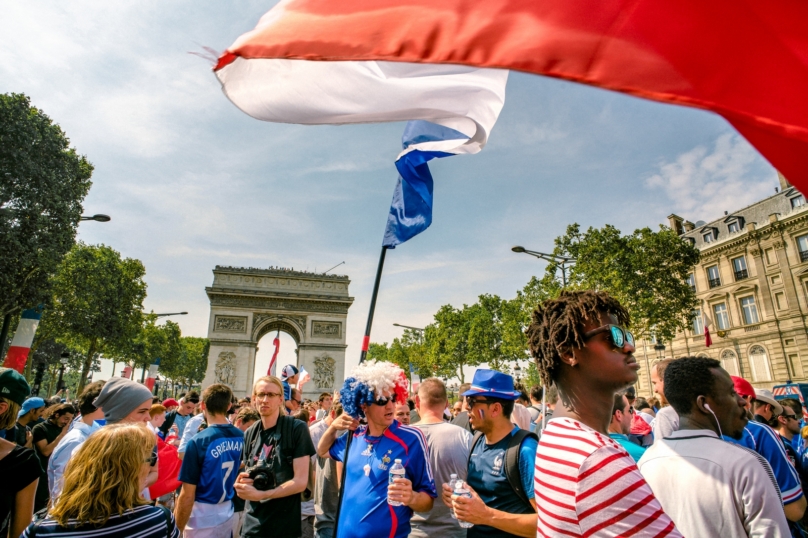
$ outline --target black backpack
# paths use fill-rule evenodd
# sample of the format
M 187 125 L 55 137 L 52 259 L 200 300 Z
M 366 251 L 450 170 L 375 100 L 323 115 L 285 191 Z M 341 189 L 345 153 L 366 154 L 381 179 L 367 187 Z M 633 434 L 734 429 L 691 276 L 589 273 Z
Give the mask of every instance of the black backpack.
M 505 455 L 505 464 L 506 476 L 510 486 L 527 507 L 533 508 L 530 500 L 522 486 L 521 477 L 519 467 L 520 449 L 521 445 L 525 438 L 530 437 L 538 441 L 538 436 L 534 433 L 520 428 L 516 433 L 510 436 L 510 440 Z M 469 464 L 471 459 L 471 455 L 477 443 L 484 435 L 483 433 L 478 431 L 474 435 L 469 453 Z

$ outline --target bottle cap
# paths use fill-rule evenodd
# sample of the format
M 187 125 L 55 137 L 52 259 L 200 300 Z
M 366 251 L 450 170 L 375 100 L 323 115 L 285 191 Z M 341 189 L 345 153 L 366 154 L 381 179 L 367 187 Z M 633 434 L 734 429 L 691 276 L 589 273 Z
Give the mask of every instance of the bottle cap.
M 450 478 L 457 478 L 457 474 L 450 474 Z
M 401 463 L 402 460 L 400 459 L 395 459 L 395 461 L 394 459 L 395 463 Z

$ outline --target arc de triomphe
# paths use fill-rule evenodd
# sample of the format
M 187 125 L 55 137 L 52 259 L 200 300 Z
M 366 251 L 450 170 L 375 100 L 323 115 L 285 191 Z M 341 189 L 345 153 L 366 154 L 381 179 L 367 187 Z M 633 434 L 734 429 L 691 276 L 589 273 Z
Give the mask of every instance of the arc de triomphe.
M 258 341 L 266 334 L 280 330 L 292 336 L 297 345 L 298 367 L 302 365 L 311 374 L 311 380 L 303 385 L 304 397 L 315 400 L 320 393 L 332 391 L 341 385 L 344 375 L 347 312 L 354 299 L 349 296 L 348 288 L 350 281 L 347 276 L 328 275 L 283 269 L 262 269 L 215 266 L 213 286 L 205 288 L 211 304 L 208 334 L 210 349 L 207 371 L 202 387 L 218 381 L 229 385 L 238 397 L 250 395 L 255 374 L 255 360 Z M 285 364 L 277 364 L 278 372 Z

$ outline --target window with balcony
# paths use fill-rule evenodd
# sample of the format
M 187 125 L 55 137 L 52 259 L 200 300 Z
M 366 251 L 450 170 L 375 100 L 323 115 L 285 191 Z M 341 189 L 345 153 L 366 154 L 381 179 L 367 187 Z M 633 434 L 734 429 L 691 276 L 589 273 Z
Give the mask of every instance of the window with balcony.
M 759 323 L 759 319 L 754 297 L 752 296 L 740 298 L 740 303 L 744 324 L 749 325 Z
M 703 235 L 703 242 L 706 243 L 711 243 L 714 239 L 712 230 L 711 231 L 704 234 Z
M 736 258 L 732 259 L 732 264 L 734 271 L 735 281 L 743 280 L 749 277 L 748 272 L 745 257 L 741 256 Z
M 792 208 L 797 208 L 802 206 L 805 204 L 805 200 L 803 196 L 801 195 L 798 196 L 790 199 Z
M 734 233 L 740 231 L 740 227 L 738 222 L 736 221 L 735 221 L 728 224 L 728 230 L 730 233 Z
M 710 288 L 714 288 L 720 286 L 721 284 L 720 276 L 718 266 L 714 265 L 715 266 L 708 267 L 707 270 L 708 280 Z
M 808 261 L 808 235 L 804 235 L 797 238 L 797 244 L 801 262 Z
M 694 292 L 698 291 L 697 290 L 696 286 L 695 275 L 691 273 L 688 277 L 687 279 L 687 283 L 693 291 Z
M 700 335 L 704 333 L 704 327 L 700 309 L 697 309 L 692 312 L 692 326 L 694 335 Z
M 720 303 L 713 306 L 714 313 L 714 318 L 716 326 L 719 330 L 728 330 L 730 327 L 727 308 L 725 303 Z

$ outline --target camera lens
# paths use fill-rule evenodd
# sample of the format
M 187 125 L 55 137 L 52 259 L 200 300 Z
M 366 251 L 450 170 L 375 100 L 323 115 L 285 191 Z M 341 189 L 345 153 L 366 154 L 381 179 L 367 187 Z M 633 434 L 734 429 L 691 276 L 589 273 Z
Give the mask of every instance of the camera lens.
M 253 480 L 253 485 L 256 489 L 264 491 L 268 489 L 269 484 L 269 480 L 267 475 L 262 472 L 258 472 L 255 476 Z

